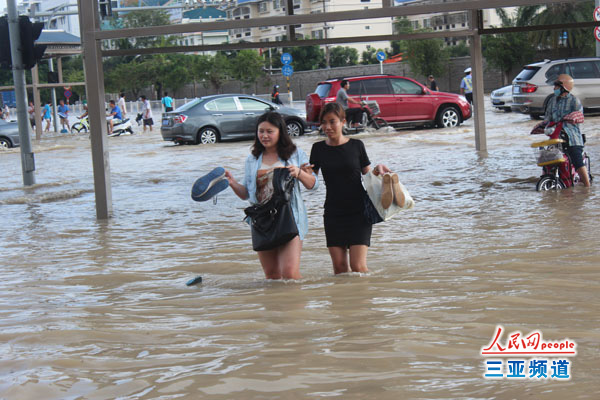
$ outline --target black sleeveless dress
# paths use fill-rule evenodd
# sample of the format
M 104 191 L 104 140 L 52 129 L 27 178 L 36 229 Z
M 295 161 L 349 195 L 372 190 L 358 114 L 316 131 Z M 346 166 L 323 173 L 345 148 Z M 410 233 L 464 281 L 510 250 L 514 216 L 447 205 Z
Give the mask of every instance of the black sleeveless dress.
M 364 217 L 364 198 L 366 193 L 362 183 L 362 169 L 370 164 L 363 142 L 357 139 L 351 139 L 347 142 L 338 146 L 329 146 L 323 141 L 313 144 L 310 157 L 310 163 L 314 165 L 314 170 L 317 174 L 321 169 L 326 187 L 326 198 L 324 208 L 324 224 L 327 243 L 327 247 L 348 247 L 354 245 L 365 245 L 370 246 L 370 239 L 372 231 L 372 224 Z

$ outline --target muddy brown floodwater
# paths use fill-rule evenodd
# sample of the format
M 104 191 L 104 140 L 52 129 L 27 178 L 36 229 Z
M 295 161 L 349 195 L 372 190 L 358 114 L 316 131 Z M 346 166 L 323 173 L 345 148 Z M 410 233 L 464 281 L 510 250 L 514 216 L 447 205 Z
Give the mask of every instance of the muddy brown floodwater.
M 309 212 L 309 230 L 301 260 L 302 280 L 295 282 L 266 282 L 242 220 L 245 204 L 230 191 L 218 196 L 217 204 L 192 202 L 189 194 L 194 179 L 221 164 L 241 179 L 250 141 L 201 146 L 176 146 L 163 142 L 158 132 L 108 139 L 115 216 L 107 222 L 96 221 L 89 140 L 86 135 L 55 135 L 34 143 L 37 186 L 22 187 L 19 149 L 0 152 L 0 199 L 2 251 L 0 264 L 0 399 L 317 399 L 597 399 L 600 392 L 600 236 L 597 231 L 600 211 L 598 187 L 538 193 L 534 185 L 540 173 L 529 145 L 534 139 L 527 134 L 534 123 L 526 116 L 487 111 L 488 153 L 475 152 L 472 120 L 456 129 L 425 129 L 360 134 L 373 163 L 385 163 L 397 172 L 415 200 L 416 207 L 374 227 L 368 275 L 333 276 L 322 227 L 323 188 L 304 195 Z M 552 371 L 548 365 L 548 379 L 484 379 L 486 364 L 480 350 L 490 342 L 498 324 L 510 332 L 541 331 L 545 340 L 569 339 L 577 343 L 577 355 L 569 358 L 571 379 L 549 379 Z M 589 117 L 583 126 L 594 173 L 600 156 L 599 117 Z M 307 153 L 319 136 L 307 135 L 295 141 Z M 205 280 L 199 285 L 187 288 L 185 282 L 198 274 Z

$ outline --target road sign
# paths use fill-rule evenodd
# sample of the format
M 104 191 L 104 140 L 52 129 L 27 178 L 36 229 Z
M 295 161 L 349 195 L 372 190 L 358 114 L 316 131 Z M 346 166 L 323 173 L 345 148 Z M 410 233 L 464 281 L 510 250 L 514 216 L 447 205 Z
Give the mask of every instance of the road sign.
M 376 53 L 377 60 L 381 62 L 383 62 L 387 57 L 386 53 L 382 51 L 380 51 Z
M 292 75 L 293 73 L 293 67 L 290 65 L 284 65 L 282 68 L 282 73 L 283 75 L 288 77 Z
M 71 97 L 72 96 L 72 92 L 69 90 L 65 90 L 64 93 L 64 95 L 67 99 Z
M 600 7 L 596 7 L 594 11 L 594 20 L 596 21 L 600 21 Z
M 600 27 L 596 27 L 594 30 L 594 35 L 596 39 L 596 40 L 600 42 Z
M 283 65 L 288 65 L 292 62 L 292 58 L 291 54 L 287 53 L 283 53 L 280 58 Z

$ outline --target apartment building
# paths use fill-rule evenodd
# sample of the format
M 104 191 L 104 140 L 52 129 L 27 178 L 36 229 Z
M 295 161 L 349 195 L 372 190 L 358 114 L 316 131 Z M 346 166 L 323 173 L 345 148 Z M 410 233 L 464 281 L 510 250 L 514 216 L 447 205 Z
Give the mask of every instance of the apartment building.
M 465 11 L 457 11 L 459 12 L 440 13 L 421 15 L 416 15 L 408 16 L 407 19 L 411 22 L 414 29 L 430 29 L 435 32 L 444 31 L 455 31 L 469 29 L 469 12 Z M 484 27 L 497 26 L 501 26 L 501 21 L 495 9 L 486 9 L 482 11 Z M 421 5 L 445 3 L 460 1 L 461 0 L 408 0 L 403 3 L 405 4 L 409 2 L 411 6 L 416 4 Z M 449 37 L 445 39 L 446 45 L 453 46 L 463 42 L 467 44 L 470 43 L 467 37 Z M 506 8 L 509 13 L 513 12 L 517 8 Z M 403 0 L 394 0 L 397 2 Z
M 392 33 L 392 18 L 381 18 L 350 21 L 336 21 L 325 23 L 312 23 L 295 25 L 296 38 L 314 38 L 359 37 L 375 35 L 388 35 Z M 235 0 L 226 9 L 228 19 L 247 19 L 286 15 L 287 0 Z M 382 6 L 381 0 L 293 0 L 294 14 L 314 14 L 326 12 L 333 12 L 377 8 Z M 266 42 L 282 41 L 287 35 L 286 26 L 268 26 L 254 28 L 234 29 L 229 31 L 230 41 L 235 43 L 241 41 Z M 380 42 L 347 44 L 361 52 L 370 47 L 381 48 L 389 48 L 389 40 Z
M 216 45 L 229 42 L 230 37 L 228 30 L 220 30 L 218 31 L 214 31 L 198 32 L 183 34 L 177 39 L 178 44 L 182 46 Z M 188 23 L 207 22 L 222 21 L 226 19 L 226 12 L 216 7 L 206 6 L 183 12 L 182 16 L 181 23 Z M 194 52 L 194 54 L 199 54 L 214 55 L 217 51 L 212 51 L 208 52 Z
M 62 30 L 74 36 L 80 37 L 79 21 L 77 11 L 77 0 L 23 0 L 19 10 L 26 14 L 34 17 L 36 21 L 45 22 L 45 29 L 53 29 Z M 36 17 L 37 13 L 51 14 L 47 16 Z M 69 15 L 63 15 L 67 12 L 73 13 Z

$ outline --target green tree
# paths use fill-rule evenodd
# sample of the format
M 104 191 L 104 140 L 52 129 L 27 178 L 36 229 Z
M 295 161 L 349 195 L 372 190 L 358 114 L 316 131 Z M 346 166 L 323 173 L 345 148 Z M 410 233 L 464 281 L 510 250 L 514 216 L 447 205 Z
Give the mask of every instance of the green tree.
M 325 57 L 324 50 L 317 45 L 311 46 L 304 46 L 285 49 L 283 50 L 289 52 L 292 56 L 292 65 L 295 71 L 301 71 L 325 68 Z
M 465 57 L 470 55 L 470 49 L 463 40 L 456 45 L 454 46 L 450 46 L 446 47 L 446 49 L 450 58 L 459 57 Z
M 424 76 L 432 75 L 437 76 L 443 75 L 448 59 L 448 53 L 445 49 L 443 39 L 422 39 L 420 40 L 412 40 L 408 42 L 405 55 L 413 73 L 418 73 Z
M 228 78 L 229 74 L 230 63 L 225 55 L 219 52 L 210 61 L 209 66 L 210 66 L 207 72 L 207 79 L 214 87 L 218 94 L 222 86 Z
M 353 65 L 358 65 L 358 51 L 354 48 L 346 46 L 337 46 L 330 49 L 330 67 L 339 67 Z
M 263 65 L 264 62 L 262 57 L 254 50 L 242 50 L 237 53 L 235 57 L 231 62 L 230 69 L 231 77 L 240 81 L 241 81 L 246 88 L 250 87 L 252 83 L 255 83 L 260 77 L 264 76 Z
M 411 22 L 405 17 L 400 17 L 395 20 L 393 25 L 394 33 L 399 34 L 411 33 L 413 30 Z M 402 53 L 406 53 L 408 46 L 408 40 L 395 40 L 391 42 L 391 49 L 392 55 L 396 55 Z
M 123 16 L 122 23 L 123 28 L 132 28 L 167 25 L 170 25 L 170 16 L 166 11 L 160 10 L 141 10 L 129 12 Z M 117 48 L 130 48 L 128 46 L 135 48 L 144 48 L 157 47 L 167 45 L 174 41 L 174 37 L 154 36 L 148 37 L 140 37 L 129 39 L 125 39 L 117 43 Z
M 490 65 L 497 68 L 502 71 L 502 79 L 504 85 L 509 81 L 509 74 L 516 64 L 518 66 L 530 62 L 533 57 L 535 50 L 526 32 L 513 32 L 509 33 L 483 36 L 482 41 L 482 54 Z M 503 27 L 509 27 L 526 22 L 523 18 L 530 18 L 532 9 L 520 8 L 516 16 L 512 18 L 502 9 L 496 10 L 501 19 Z
M 519 15 L 517 18 L 517 26 L 538 25 L 544 25 L 590 21 L 594 8 L 594 1 L 588 0 L 571 3 L 562 3 L 521 7 L 519 9 Z M 593 28 L 579 28 L 575 29 L 534 31 L 529 33 L 529 38 L 532 43 L 536 43 L 541 48 L 548 48 L 554 50 L 556 59 L 563 54 L 561 50 L 566 51 L 568 56 L 589 56 L 594 55 L 595 49 L 595 41 L 593 33 Z
M 385 51 L 382 49 L 376 49 L 372 47 L 369 47 L 368 49 L 362 52 L 361 61 L 361 65 L 379 64 L 379 60 L 377 60 L 376 53 L 380 51 Z

